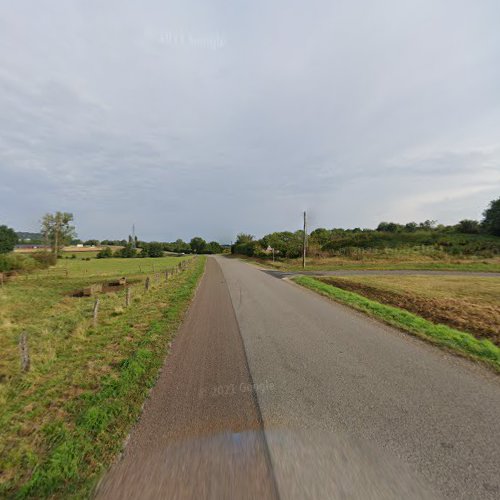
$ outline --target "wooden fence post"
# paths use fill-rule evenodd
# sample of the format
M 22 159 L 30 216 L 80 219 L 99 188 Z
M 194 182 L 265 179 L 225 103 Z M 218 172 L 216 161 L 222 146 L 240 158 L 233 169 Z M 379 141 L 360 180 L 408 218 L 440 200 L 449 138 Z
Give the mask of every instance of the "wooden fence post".
M 93 326 L 95 329 L 98 325 L 98 321 L 99 305 L 99 299 L 97 298 L 94 304 L 93 313 Z
M 20 354 L 21 362 L 21 371 L 25 372 L 29 371 L 30 367 L 30 361 L 28 343 L 28 336 L 27 332 L 22 332 L 20 336 L 19 343 Z
M 150 289 L 150 280 L 149 275 L 146 279 L 145 284 L 145 289 L 146 291 Z
M 129 287 L 127 287 L 126 292 L 126 307 L 129 307 L 131 302 L 131 288 Z
M 165 281 L 168 282 L 169 274 L 168 270 L 166 270 L 165 273 Z

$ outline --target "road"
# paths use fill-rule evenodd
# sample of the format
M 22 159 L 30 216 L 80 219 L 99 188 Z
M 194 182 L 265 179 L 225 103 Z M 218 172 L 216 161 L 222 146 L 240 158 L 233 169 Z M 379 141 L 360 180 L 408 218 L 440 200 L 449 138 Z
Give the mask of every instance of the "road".
M 496 498 L 500 497 L 500 379 L 483 369 L 288 282 L 237 260 L 211 257 L 194 301 L 158 380 L 121 459 L 106 475 L 96 495 L 100 498 L 460 498 Z

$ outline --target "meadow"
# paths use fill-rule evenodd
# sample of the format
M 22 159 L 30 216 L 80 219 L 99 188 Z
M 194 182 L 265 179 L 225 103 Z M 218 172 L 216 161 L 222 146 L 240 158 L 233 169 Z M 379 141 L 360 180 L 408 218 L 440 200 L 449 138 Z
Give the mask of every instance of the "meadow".
M 0 442 L 0 497 L 26 498 L 88 496 L 102 473 L 120 451 L 124 440 L 139 414 L 144 400 L 155 379 L 204 269 L 205 257 L 186 257 L 134 259 L 59 259 L 55 267 L 15 277 L 0 288 Z M 126 276 L 131 294 L 131 304 L 126 308 L 126 289 L 117 287 L 115 292 L 98 294 L 100 302 L 98 324 L 93 326 L 92 315 L 95 297 L 77 297 L 75 293 L 92 284 L 109 282 Z M 26 373 L 21 370 L 18 341 L 22 331 L 27 333 L 31 367 Z M 186 260 L 186 269 L 179 270 L 179 263 Z M 149 276 L 151 288 L 146 290 L 144 284 Z M 167 269 L 172 272 L 166 281 L 165 273 Z

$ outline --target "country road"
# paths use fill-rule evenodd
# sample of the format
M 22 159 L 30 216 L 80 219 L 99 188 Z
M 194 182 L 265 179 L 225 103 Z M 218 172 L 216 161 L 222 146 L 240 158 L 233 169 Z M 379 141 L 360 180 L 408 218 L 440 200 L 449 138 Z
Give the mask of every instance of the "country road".
M 132 433 L 122 457 L 106 475 L 97 492 L 97 498 L 235 498 L 436 498 L 491 499 L 500 497 L 500 380 L 492 373 L 434 347 L 240 261 L 219 257 L 211 257 L 195 298 L 138 423 Z

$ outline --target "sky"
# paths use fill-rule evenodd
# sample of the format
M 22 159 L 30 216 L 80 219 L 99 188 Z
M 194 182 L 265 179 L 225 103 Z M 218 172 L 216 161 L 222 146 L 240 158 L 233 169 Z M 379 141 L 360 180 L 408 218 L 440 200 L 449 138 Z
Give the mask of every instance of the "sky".
M 307 209 L 310 227 L 375 227 L 382 220 L 405 222 L 432 219 L 448 225 L 465 218 L 479 219 L 488 202 L 500 196 L 500 2 L 496 0 L 307 0 L 231 0 L 191 1 L 129 0 L 0 0 L 0 222 L 22 231 L 37 230 L 42 214 L 58 210 L 72 212 L 80 238 L 127 238 L 134 223 L 140 239 L 166 241 L 197 236 L 229 243 L 239 231 L 261 236 L 272 231 L 300 229 L 303 211 Z

